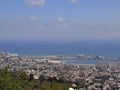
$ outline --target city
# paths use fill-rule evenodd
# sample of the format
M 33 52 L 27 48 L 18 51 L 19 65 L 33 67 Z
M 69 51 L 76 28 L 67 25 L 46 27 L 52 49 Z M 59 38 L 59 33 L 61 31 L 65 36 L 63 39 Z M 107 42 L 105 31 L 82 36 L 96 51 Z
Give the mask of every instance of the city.
M 8 53 L 0 52 L 0 69 L 5 69 L 3 68 L 8 67 L 8 71 L 13 73 L 17 72 L 21 70 L 25 71 L 28 76 L 31 76 L 29 75 L 33 74 L 33 79 L 37 79 L 41 76 L 43 75 L 46 79 L 52 78 L 56 78 L 56 80 L 62 80 L 65 82 L 71 83 L 75 83 L 75 84 L 83 86 L 84 89 L 85 87 L 85 90 L 119 90 L 120 88 L 120 62 L 111 62 L 107 63 L 103 62 L 99 62 L 95 64 L 73 64 L 67 63 L 63 61 L 59 60 L 60 56 L 53 55 L 45 56 L 31 56 L 14 54 Z

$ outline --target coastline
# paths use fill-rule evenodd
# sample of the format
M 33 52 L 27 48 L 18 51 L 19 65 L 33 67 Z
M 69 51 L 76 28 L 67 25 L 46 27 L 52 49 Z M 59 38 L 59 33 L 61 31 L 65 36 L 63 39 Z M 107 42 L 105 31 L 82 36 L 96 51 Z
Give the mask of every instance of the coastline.
M 94 65 L 98 63 L 99 62 L 106 62 L 104 63 L 109 62 L 107 63 L 112 62 L 120 62 L 120 58 L 115 57 L 117 58 L 113 58 L 103 55 L 96 55 L 82 54 L 66 54 L 60 55 L 62 54 L 57 55 L 59 54 L 55 55 L 27 55 L 15 53 L 13 54 L 14 53 L 4 52 L 0 52 L 1 53 L 3 53 L 8 54 L 8 58 L 10 55 L 16 56 L 14 57 L 18 56 L 16 57 L 21 57 L 36 58 L 46 60 L 48 59 L 49 61 L 49 59 L 54 60 L 50 62 L 62 62 L 68 64 L 76 64 L 74 65 L 79 64 L 83 64 L 92 65 L 90 64 Z
M 16 41 L 10 41 L 8 42 L 0 42 L 0 52 L 4 52 L 4 51 L 6 52 L 17 53 L 21 55 L 31 55 L 35 56 L 50 55 L 66 55 L 79 54 L 83 53 L 81 54 L 96 55 L 103 55 L 114 58 L 119 58 L 120 56 L 120 42 L 118 41 L 119 42 L 111 41 L 83 41 L 65 42 L 67 43 L 63 42 L 37 42 L 33 41 L 29 42 L 25 42 L 21 41 L 22 42 Z

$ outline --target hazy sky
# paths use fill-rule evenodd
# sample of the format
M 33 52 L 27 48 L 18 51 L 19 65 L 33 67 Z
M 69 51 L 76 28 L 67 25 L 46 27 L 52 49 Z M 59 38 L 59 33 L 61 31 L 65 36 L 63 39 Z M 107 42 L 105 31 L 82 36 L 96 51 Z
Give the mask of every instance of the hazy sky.
M 120 39 L 120 0 L 0 0 L 0 40 L 72 40 L 91 39 Z

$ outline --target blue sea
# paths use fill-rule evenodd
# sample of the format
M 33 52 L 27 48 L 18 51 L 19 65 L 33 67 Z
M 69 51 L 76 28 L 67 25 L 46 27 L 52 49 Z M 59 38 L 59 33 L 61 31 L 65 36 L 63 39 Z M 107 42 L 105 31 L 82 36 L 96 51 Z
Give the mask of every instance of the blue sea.
M 65 42 L 59 41 L 53 41 L 49 42 L 51 41 L 45 42 L 41 41 L 37 42 L 39 41 L 26 41 L 28 42 L 22 41 L 7 41 L 9 42 L 1 41 L 0 44 L 0 52 L 4 52 L 17 53 L 23 55 L 32 55 L 36 56 L 47 55 L 66 55 L 79 54 L 96 55 L 103 55 L 114 58 L 119 58 L 120 56 L 120 42 L 119 40 L 113 41 L 114 40 L 109 41 L 105 40 L 104 41 L 100 40 L 101 41 L 97 40 L 87 40 L 83 41 L 71 41 L 69 42 L 65 41 L 67 42 L 63 41 Z M 84 63 L 89 63 L 91 62 L 87 61 L 83 62 Z

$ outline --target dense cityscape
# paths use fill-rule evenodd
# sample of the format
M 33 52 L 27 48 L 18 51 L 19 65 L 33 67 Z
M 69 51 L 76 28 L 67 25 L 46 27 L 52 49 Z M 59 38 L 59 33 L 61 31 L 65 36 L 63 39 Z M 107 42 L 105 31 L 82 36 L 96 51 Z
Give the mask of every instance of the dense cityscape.
M 23 70 L 28 75 L 29 79 L 29 81 L 33 76 L 33 79 L 39 79 L 40 76 L 44 76 L 47 80 L 52 79 L 56 80 L 60 82 L 65 81 L 63 82 L 72 83 L 70 84 L 74 83 L 79 86 L 81 86 L 80 88 L 84 90 L 119 90 L 120 88 L 120 62 L 108 62 L 100 61 L 104 59 L 104 57 L 100 56 L 96 56 L 95 59 L 98 60 L 96 59 L 100 60 L 98 63 L 94 64 L 79 64 L 67 63 L 63 60 L 60 60 L 64 58 L 65 57 L 58 55 L 39 56 L 34 56 L 22 55 L 0 52 L 0 69 L 5 69 L 3 68 L 7 67 L 9 72 L 15 73 L 21 70 Z M 80 55 L 76 57 L 81 59 L 86 58 L 86 56 L 82 55 Z M 90 59 L 89 57 L 88 59 Z M 31 76 L 32 74 L 32 77 Z
M 120 90 L 120 0 L 0 0 L 0 90 Z

